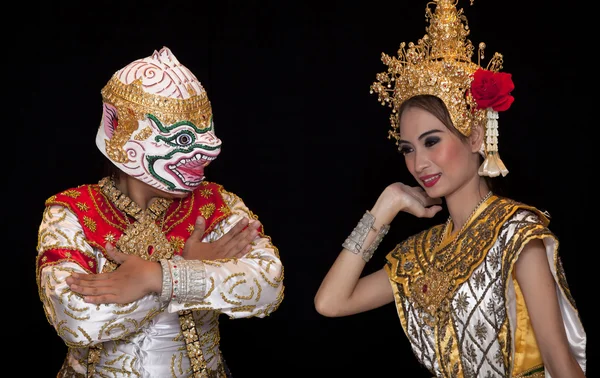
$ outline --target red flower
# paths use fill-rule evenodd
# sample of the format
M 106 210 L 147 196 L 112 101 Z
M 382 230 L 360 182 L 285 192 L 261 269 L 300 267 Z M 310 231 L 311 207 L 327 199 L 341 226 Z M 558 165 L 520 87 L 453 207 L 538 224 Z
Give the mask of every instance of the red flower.
M 510 93 L 514 88 L 514 84 L 512 80 L 511 74 L 491 71 L 480 68 L 474 73 L 474 78 L 471 85 L 471 93 L 477 104 L 477 109 L 482 109 L 491 108 L 495 111 L 505 111 L 510 107 L 514 100 Z

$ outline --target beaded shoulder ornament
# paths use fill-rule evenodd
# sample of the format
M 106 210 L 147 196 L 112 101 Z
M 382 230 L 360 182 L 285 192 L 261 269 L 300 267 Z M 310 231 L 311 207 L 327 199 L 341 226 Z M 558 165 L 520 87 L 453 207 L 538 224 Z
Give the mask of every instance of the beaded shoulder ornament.
M 481 65 L 481 61 L 484 57 L 485 42 L 478 45 L 477 64 L 471 60 L 474 50 L 473 43 L 466 37 L 471 33 L 462 9 L 456 7 L 458 0 L 433 0 L 426 5 L 426 19 L 430 21 L 425 34 L 416 44 L 402 42 L 395 58 L 382 52 L 381 61 L 388 66 L 387 71 L 377 74 L 376 80 L 371 86 L 371 93 L 377 93 L 379 102 L 393 109 L 390 116 L 391 128 L 388 134 L 388 139 L 395 138 L 397 145 L 400 138 L 399 129 L 398 109 L 405 100 L 416 95 L 428 94 L 439 97 L 445 104 L 449 111 L 453 123 L 458 131 L 468 137 L 474 124 L 481 124 L 485 126 L 486 139 L 482 146 L 481 153 L 485 159 L 479 169 L 479 175 L 493 177 L 501 175 L 505 177 L 508 172 L 498 153 L 498 112 L 507 110 L 514 100 L 510 93 L 514 88 L 511 74 L 499 72 L 502 68 L 503 56 L 496 52 L 484 69 Z M 435 4 L 435 11 L 431 10 L 430 6 Z

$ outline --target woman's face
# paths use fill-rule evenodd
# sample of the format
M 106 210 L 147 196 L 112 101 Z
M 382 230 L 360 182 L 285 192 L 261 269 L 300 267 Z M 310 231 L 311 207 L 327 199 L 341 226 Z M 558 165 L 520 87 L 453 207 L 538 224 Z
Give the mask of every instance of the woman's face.
M 477 175 L 477 158 L 473 153 L 470 145 L 462 140 L 448 129 L 442 122 L 429 112 L 417 107 L 410 107 L 403 112 L 400 119 L 400 133 L 402 137 L 399 143 L 399 150 L 404 156 L 407 167 L 411 174 L 424 189 L 430 197 L 436 198 L 448 195 L 461 187 Z

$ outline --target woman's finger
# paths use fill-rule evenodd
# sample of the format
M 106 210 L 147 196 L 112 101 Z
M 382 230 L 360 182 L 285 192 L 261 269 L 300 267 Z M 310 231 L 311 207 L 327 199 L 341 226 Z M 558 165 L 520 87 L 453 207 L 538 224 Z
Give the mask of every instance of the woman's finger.
M 428 198 L 424 190 L 417 190 L 423 188 L 417 187 L 414 188 L 413 188 L 407 193 L 422 205 L 420 206 L 426 207 L 427 202 L 427 198 Z
M 435 216 L 438 212 L 442 210 L 442 207 L 438 205 L 433 205 L 433 206 L 425 208 L 425 211 L 426 217 L 431 218 Z

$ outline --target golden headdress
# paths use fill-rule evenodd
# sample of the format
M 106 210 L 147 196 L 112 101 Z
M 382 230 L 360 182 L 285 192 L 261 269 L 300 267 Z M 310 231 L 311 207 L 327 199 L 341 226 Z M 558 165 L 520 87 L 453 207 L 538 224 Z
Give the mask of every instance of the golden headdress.
M 472 126 L 478 122 L 485 123 L 486 135 L 485 147 L 482 151 L 486 159 L 479 169 L 479 175 L 494 177 L 500 175 L 505 176 L 508 172 L 498 154 L 498 134 L 497 125 L 498 111 L 507 110 L 514 100 L 510 93 L 514 88 L 510 74 L 498 72 L 502 68 L 503 56 L 496 52 L 485 69 L 480 64 L 485 46 L 484 42 L 479 44 L 477 64 L 471 60 L 474 50 L 473 43 L 466 38 L 470 32 L 467 21 L 462 10 L 456 8 L 457 0 L 434 0 L 426 5 L 426 18 L 430 23 L 423 38 L 417 44 L 401 42 L 397 58 L 382 53 L 382 59 L 388 70 L 377 75 L 377 80 L 371 86 L 371 93 L 376 92 L 382 105 L 387 105 L 393 109 L 390 117 L 391 127 L 388 138 L 400 139 L 399 128 L 398 110 L 404 101 L 416 95 L 428 94 L 439 97 L 445 104 L 448 109 L 455 128 L 465 136 L 470 136 Z M 435 11 L 430 10 L 431 4 L 435 4 Z

